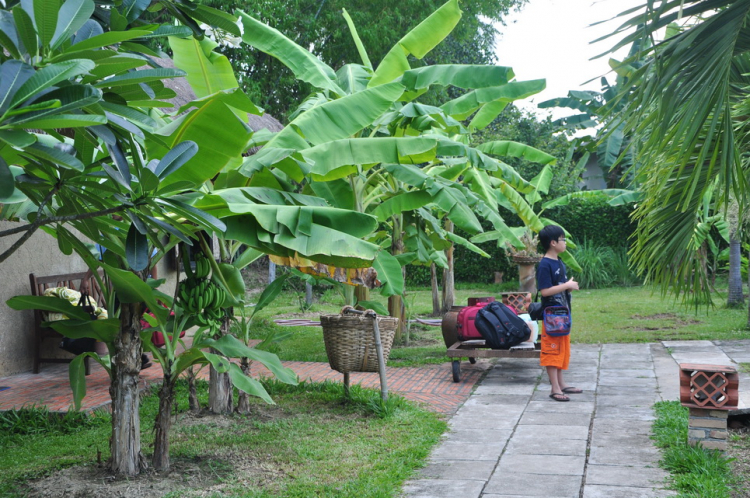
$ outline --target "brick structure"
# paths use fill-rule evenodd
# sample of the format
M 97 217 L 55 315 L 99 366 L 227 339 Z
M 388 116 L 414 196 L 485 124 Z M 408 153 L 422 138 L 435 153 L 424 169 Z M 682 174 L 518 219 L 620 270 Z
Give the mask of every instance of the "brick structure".
M 500 294 L 501 296 L 502 303 L 508 306 L 513 306 L 519 314 L 527 312 L 529 304 L 531 303 L 532 297 L 530 292 L 507 292 Z
M 687 406 L 689 410 L 688 443 L 692 445 L 701 444 L 704 448 L 725 451 L 727 447 L 727 425 L 728 411 L 737 407 L 739 393 L 738 388 L 738 375 L 736 369 L 730 366 L 725 366 L 694 364 L 680 364 L 680 400 L 683 406 Z

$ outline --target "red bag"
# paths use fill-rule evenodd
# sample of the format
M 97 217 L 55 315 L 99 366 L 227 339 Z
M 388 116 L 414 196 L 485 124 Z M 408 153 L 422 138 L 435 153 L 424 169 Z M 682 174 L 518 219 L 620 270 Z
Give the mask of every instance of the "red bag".
M 478 311 L 482 309 L 487 303 L 482 302 L 472 306 L 466 307 L 460 310 L 457 317 L 457 336 L 460 341 L 483 339 L 483 338 L 477 330 L 474 323 L 475 317 Z
M 468 306 L 460 310 L 457 319 L 457 334 L 459 341 L 480 340 L 484 340 L 484 338 L 475 327 L 475 318 L 477 313 L 490 302 L 495 300 L 491 298 L 487 301 L 478 302 L 471 306 Z M 516 309 L 512 306 L 508 306 L 514 313 L 518 314 Z

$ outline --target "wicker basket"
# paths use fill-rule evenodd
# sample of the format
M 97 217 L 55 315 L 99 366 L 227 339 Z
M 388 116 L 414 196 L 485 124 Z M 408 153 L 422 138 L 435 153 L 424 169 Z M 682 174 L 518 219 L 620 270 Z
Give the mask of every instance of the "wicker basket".
M 373 320 L 370 316 L 362 316 L 347 314 L 345 308 L 340 315 L 321 315 L 320 319 L 323 331 L 325 347 L 331 368 L 342 373 L 355 372 L 379 372 L 378 360 L 374 337 Z M 377 319 L 380 332 L 384 361 L 388 360 L 398 322 L 398 318 L 378 316 Z

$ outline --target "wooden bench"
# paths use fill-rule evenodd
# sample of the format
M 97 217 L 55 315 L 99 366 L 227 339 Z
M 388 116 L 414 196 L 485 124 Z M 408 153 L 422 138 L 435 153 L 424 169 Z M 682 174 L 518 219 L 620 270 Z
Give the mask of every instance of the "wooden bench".
M 47 321 L 43 311 L 34 309 L 34 350 L 33 373 L 38 374 L 40 363 L 70 363 L 73 358 L 46 358 L 41 356 L 42 343 L 45 339 L 54 338 L 59 342 L 63 336 L 51 328 L 42 326 L 42 322 Z M 33 273 L 29 274 L 31 294 L 35 296 L 42 296 L 46 288 L 65 287 L 75 290 L 79 290 L 82 279 L 86 276 L 86 272 L 44 276 L 37 276 Z M 104 297 L 95 278 L 91 278 L 89 284 L 89 294 L 99 307 L 104 307 Z M 90 374 L 90 369 L 87 356 L 84 361 L 86 375 Z

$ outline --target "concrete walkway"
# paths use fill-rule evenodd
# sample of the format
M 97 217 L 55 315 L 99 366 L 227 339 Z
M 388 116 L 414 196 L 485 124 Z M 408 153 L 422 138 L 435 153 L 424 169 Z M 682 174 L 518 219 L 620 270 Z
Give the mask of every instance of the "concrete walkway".
M 501 359 L 480 383 L 471 396 L 450 420 L 450 429 L 418 476 L 405 484 L 402 496 L 413 498 L 517 498 L 521 497 L 570 498 L 658 498 L 675 495 L 664 484 L 667 473 L 658 467 L 660 454 L 649 438 L 654 415 L 651 407 L 657 401 L 679 399 L 678 363 L 731 364 L 750 361 L 750 341 L 673 341 L 668 343 L 644 344 L 575 345 L 566 382 L 584 390 L 584 394 L 570 395 L 571 401 L 563 404 L 549 399 L 550 386 L 536 359 Z M 748 374 L 742 374 L 740 380 L 740 409 L 747 409 L 750 405 Z

